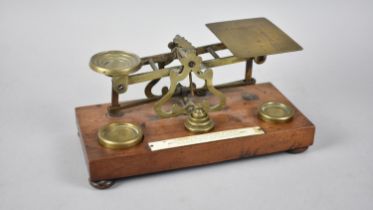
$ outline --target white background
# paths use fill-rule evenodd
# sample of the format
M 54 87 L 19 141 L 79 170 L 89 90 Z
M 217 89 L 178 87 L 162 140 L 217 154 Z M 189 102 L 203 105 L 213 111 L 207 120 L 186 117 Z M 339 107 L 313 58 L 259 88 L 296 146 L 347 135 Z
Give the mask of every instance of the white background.
M 373 48 L 373 1 L 250 1 L 246 0 L 212 1 L 94 1 L 35 1 L 0 0 L 0 209 L 189 209 L 373 209 L 373 141 L 372 134 L 373 102 L 372 98 L 373 86 L 372 72 Z M 280 154 L 123 180 L 109 190 L 101 191 L 91 188 L 88 183 L 88 175 L 77 133 L 74 112 L 76 106 L 110 102 L 110 79 L 91 71 L 88 66 L 89 57 L 99 51 L 115 49 L 126 50 L 144 56 L 168 51 L 167 44 L 177 34 L 184 36 L 196 46 L 218 42 L 217 38 L 205 27 L 205 23 L 254 17 L 267 17 L 304 47 L 304 51 L 270 56 L 265 64 L 255 67 L 254 75 L 259 82 L 272 81 L 317 127 L 315 143 L 308 151 L 300 155 Z M 215 74 L 217 84 L 242 78 L 245 64 L 230 65 Z M 129 99 L 141 98 L 144 85 L 131 86 L 124 98 Z

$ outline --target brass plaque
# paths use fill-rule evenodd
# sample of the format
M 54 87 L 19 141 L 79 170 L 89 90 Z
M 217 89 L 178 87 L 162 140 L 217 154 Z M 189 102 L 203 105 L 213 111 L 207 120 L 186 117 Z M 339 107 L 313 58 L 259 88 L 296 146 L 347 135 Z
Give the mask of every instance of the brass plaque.
M 253 19 L 247 19 L 230 21 L 206 24 L 206 25 L 226 46 L 233 54 L 235 56 L 241 58 L 249 58 L 294 51 L 302 50 L 302 47 L 299 45 L 286 34 L 271 22 L 265 18 L 255 18 Z
M 261 127 L 255 126 L 256 127 L 251 127 L 221 131 L 215 132 L 196 135 L 181 137 L 163 140 L 151 142 L 147 143 L 151 151 L 156 151 L 173 148 L 191 145 L 204 143 L 216 141 L 226 140 L 235 138 L 252 136 L 257 135 L 261 135 L 265 133 Z

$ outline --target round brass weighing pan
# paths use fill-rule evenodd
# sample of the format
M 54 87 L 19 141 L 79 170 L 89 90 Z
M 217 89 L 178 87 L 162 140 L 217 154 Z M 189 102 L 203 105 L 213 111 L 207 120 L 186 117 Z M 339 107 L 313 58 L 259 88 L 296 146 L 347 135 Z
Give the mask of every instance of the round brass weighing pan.
M 99 143 L 103 146 L 107 148 L 114 149 L 121 149 L 133 147 L 141 142 L 143 138 L 143 133 L 141 128 L 134 124 L 130 123 L 125 123 L 113 122 L 115 123 L 110 123 L 104 126 L 99 129 L 98 134 Z
M 104 52 L 101 52 L 91 57 L 90 64 L 91 69 L 97 72 L 111 77 L 116 76 L 124 76 L 137 71 L 141 66 L 141 61 L 140 57 L 132 53 L 127 52 L 123 51 L 108 51 Z
M 294 114 L 294 110 L 289 106 L 285 104 L 278 102 L 270 101 L 261 105 L 259 109 L 259 118 L 265 121 L 270 122 L 278 123 L 287 122 L 291 120 Z

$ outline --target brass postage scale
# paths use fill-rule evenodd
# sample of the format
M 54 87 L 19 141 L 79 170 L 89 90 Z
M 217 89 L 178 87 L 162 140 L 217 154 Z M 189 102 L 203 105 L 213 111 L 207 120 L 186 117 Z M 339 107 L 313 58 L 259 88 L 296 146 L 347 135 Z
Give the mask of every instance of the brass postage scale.
M 271 22 L 264 18 L 256 18 L 207 24 L 208 28 L 217 36 L 221 43 L 197 47 L 178 34 L 168 45 L 170 52 L 142 58 L 134 54 L 123 51 L 109 51 L 98 53 L 91 58 L 90 67 L 95 71 L 110 77 L 112 82 L 111 103 L 75 108 L 79 133 L 89 171 L 91 185 L 102 190 L 112 186 L 115 180 L 120 178 L 183 168 L 285 151 L 296 153 L 305 151 L 313 142 L 315 126 L 270 83 L 255 84 L 255 80 L 252 76 L 253 63 L 259 64 L 264 63 L 267 55 L 302 50 L 300 46 Z M 241 80 L 219 85 L 214 84 L 214 72 L 213 68 L 239 62 L 246 62 L 244 78 Z M 144 92 L 147 98 L 139 100 L 120 102 L 119 95 L 125 93 L 134 84 L 147 82 Z M 167 77 L 170 82 L 169 86 L 162 88 L 161 94 L 155 94 L 153 89 L 160 80 Z M 219 51 L 227 49 L 231 52 L 230 56 L 220 56 Z M 211 58 L 206 60 L 202 59 L 201 54 L 209 54 Z M 198 79 L 204 84 L 199 87 L 195 84 Z M 176 60 L 178 65 L 169 65 Z M 137 72 L 146 67 L 147 71 Z

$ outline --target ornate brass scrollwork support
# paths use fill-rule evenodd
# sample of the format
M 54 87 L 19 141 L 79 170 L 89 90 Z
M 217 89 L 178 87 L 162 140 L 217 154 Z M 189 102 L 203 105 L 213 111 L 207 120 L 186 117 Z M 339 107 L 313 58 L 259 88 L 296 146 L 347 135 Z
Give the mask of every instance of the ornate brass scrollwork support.
M 225 98 L 224 94 L 219 91 L 214 87 L 213 82 L 213 73 L 212 69 L 205 67 L 202 63 L 202 58 L 198 56 L 195 48 L 186 40 L 183 37 L 177 36 L 173 39 L 174 47 L 172 50 L 176 55 L 181 64 L 180 70 L 171 70 L 169 76 L 171 83 L 167 93 L 158 101 L 155 103 L 154 108 L 157 114 L 161 117 L 171 117 L 189 113 L 196 109 L 195 102 L 187 102 L 185 106 L 181 106 L 177 104 L 172 104 L 171 109 L 166 111 L 163 107 L 175 94 L 176 89 L 182 80 L 186 79 L 189 75 L 190 79 L 190 84 L 189 89 L 193 97 L 194 85 L 191 78 L 192 73 L 200 79 L 204 80 L 205 86 L 210 93 L 219 98 L 219 103 L 214 105 L 210 105 L 208 101 L 203 101 L 197 104 L 206 114 L 211 111 L 215 111 L 219 110 L 223 108 L 225 104 Z M 191 104 L 194 107 L 190 108 Z

